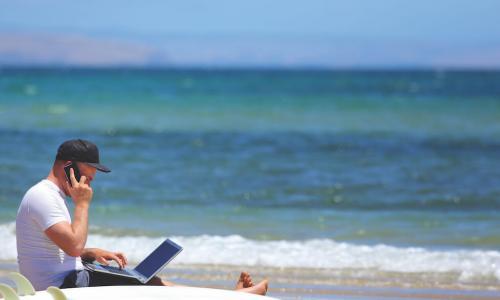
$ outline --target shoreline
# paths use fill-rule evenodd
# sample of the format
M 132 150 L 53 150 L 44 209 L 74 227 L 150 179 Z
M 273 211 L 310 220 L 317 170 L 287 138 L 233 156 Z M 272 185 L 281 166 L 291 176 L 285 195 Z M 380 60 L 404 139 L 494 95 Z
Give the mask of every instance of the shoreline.
M 240 272 L 244 270 L 251 273 L 255 283 L 265 278 L 270 280 L 269 296 L 281 299 L 356 299 L 360 300 L 381 299 L 426 299 L 487 300 L 500 298 L 500 284 L 489 289 L 471 288 L 465 288 L 458 286 L 439 287 L 429 285 L 425 286 L 416 284 L 410 287 L 408 282 L 400 282 L 396 278 L 388 279 L 384 282 L 378 281 L 355 280 L 351 278 L 331 278 L 328 272 L 316 270 L 281 268 L 257 267 L 247 267 L 220 265 L 183 265 L 175 264 L 168 267 L 159 274 L 163 278 L 180 284 L 193 286 L 226 289 L 233 289 Z M 0 282 L 10 284 L 6 276 L 10 271 L 17 271 L 17 263 L 9 261 L 0 261 Z

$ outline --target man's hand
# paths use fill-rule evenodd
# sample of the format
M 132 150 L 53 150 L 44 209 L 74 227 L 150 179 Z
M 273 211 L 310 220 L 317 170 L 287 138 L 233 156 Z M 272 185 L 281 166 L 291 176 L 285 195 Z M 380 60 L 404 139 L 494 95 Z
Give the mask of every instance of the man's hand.
M 120 268 L 124 268 L 128 263 L 127 259 L 123 253 L 119 252 L 112 252 L 97 248 L 85 248 L 81 256 L 81 258 L 84 260 L 96 261 L 104 265 L 109 265 L 108 261 L 113 260 L 118 264 Z
M 92 188 L 86 183 L 87 177 L 82 175 L 79 182 L 75 179 L 73 167 L 70 170 L 70 175 L 71 185 L 66 181 L 67 188 L 72 199 L 76 206 L 83 205 L 87 207 L 89 206 L 92 199 L 93 192 Z

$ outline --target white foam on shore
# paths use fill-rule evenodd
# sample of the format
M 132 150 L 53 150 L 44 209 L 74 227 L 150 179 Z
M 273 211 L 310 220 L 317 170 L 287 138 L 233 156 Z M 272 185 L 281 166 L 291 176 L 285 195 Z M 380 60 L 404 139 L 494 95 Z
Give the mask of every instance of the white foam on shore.
M 300 241 L 259 241 L 247 239 L 238 235 L 224 236 L 215 236 L 204 235 L 191 237 L 174 236 L 170 238 L 182 245 L 185 250 L 171 263 L 176 264 L 219 264 L 245 266 L 257 266 L 307 268 L 318 268 L 371 270 L 392 272 L 413 273 L 443 273 L 447 272 L 456 273 L 460 282 L 466 282 L 488 280 L 496 280 L 500 282 L 500 252 L 496 251 L 470 250 L 461 250 L 439 251 L 411 247 L 407 248 L 400 248 L 386 245 L 364 246 L 339 242 L 329 239 L 315 239 Z M 95 247 L 124 252 L 132 263 L 137 263 L 162 242 L 164 238 L 138 237 L 130 236 L 120 237 L 114 236 L 90 235 L 87 243 L 87 247 Z M 15 225 L 12 223 L 0 225 L 0 260 L 16 260 Z

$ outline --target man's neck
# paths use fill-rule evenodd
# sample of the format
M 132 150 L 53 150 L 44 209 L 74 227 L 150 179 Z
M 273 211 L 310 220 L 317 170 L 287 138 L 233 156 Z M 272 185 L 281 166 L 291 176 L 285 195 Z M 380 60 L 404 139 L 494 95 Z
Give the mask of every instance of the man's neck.
M 52 182 L 58 186 L 60 190 L 62 190 L 67 197 L 68 195 L 65 185 L 65 181 L 60 180 L 60 178 L 54 173 L 54 169 L 51 169 L 51 170 L 46 179 Z

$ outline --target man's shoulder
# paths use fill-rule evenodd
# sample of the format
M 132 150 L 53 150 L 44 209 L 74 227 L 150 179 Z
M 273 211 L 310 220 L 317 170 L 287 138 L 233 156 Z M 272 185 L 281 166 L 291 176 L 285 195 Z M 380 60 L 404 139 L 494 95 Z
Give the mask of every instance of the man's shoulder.
M 51 199 L 54 200 L 60 200 L 60 199 L 64 200 L 55 184 L 45 179 L 34 185 L 27 191 L 22 200 L 25 204 L 29 204 L 31 202 L 43 200 L 46 201 Z
M 60 191 L 56 184 L 47 179 L 43 179 L 34 185 L 28 190 L 26 194 L 39 193 L 43 193 L 56 194 L 60 195 Z
M 31 222 L 32 219 L 44 229 L 44 230 L 56 222 L 63 220 L 70 220 L 69 213 L 65 201 L 65 199 L 56 185 L 47 180 L 43 180 L 31 187 L 26 193 L 21 202 L 16 218 L 16 223 Z

